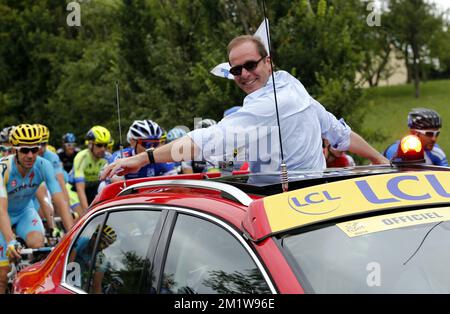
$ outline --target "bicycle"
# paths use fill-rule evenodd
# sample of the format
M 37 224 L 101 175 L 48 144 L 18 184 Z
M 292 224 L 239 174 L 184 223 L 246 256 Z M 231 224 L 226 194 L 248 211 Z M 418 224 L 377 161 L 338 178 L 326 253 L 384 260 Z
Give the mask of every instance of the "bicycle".
M 15 246 L 21 257 L 18 261 L 10 261 L 11 270 L 7 275 L 8 280 L 7 289 L 6 293 L 9 294 L 13 293 L 13 283 L 18 273 L 27 267 L 33 264 L 42 260 L 52 251 L 54 247 L 45 247 L 37 248 L 33 249 L 24 247 L 24 241 L 19 238 L 18 241 L 19 243 Z

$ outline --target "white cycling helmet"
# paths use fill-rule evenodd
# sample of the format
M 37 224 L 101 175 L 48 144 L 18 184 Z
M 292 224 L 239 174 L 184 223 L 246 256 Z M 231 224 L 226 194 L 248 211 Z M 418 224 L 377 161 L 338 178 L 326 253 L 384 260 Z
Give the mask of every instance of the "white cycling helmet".
M 142 139 L 160 139 L 163 133 L 162 129 L 157 123 L 150 120 L 135 120 L 130 127 L 127 136 L 127 140 L 130 144 L 131 139 L 137 140 Z

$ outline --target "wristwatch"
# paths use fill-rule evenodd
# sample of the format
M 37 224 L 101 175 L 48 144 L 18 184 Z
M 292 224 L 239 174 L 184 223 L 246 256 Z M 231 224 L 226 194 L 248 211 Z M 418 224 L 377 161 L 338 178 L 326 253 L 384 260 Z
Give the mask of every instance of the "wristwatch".
M 154 157 L 153 152 L 155 148 L 153 147 L 150 148 L 146 150 L 150 165 L 151 164 L 155 164 L 155 160 Z

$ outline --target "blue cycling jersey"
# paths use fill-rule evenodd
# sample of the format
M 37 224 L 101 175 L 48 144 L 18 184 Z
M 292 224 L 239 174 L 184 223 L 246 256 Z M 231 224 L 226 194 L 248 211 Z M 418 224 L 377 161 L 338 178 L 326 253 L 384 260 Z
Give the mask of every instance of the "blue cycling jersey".
M 444 152 L 439 146 L 440 145 L 435 144 L 432 150 L 425 150 L 425 156 L 424 156 L 426 164 L 441 166 L 448 166 L 448 162 L 446 156 Z M 400 141 L 396 141 L 396 142 L 389 146 L 388 147 L 383 153 L 386 158 L 391 159 L 396 154 Z
M 19 216 L 23 211 L 32 206 L 30 204 L 35 195 L 36 191 L 43 181 L 45 182 L 48 189 L 52 195 L 62 191 L 56 179 L 54 170 L 50 162 L 42 157 L 38 156 L 33 166 L 24 177 L 19 173 L 15 159 L 15 155 L 10 155 L 0 160 L 0 174 L 2 178 L 2 184 L 0 184 L 0 197 L 7 197 L 8 201 L 8 214 L 11 216 Z
M 130 179 L 137 178 L 148 177 L 177 174 L 176 169 L 174 163 L 157 163 L 155 164 L 149 164 L 141 168 L 138 172 L 134 173 L 126 174 L 124 179 Z M 121 158 L 121 154 L 123 154 L 123 157 L 130 157 L 135 155 L 135 150 L 131 146 L 120 151 L 117 151 L 112 154 L 108 161 L 109 164 Z
M 58 155 L 57 154 L 52 152 L 53 151 L 46 150 L 43 155 L 42 157 L 47 160 L 51 162 L 51 166 L 52 165 L 56 175 L 61 173 L 62 175 L 63 173 L 63 168 L 62 163 Z

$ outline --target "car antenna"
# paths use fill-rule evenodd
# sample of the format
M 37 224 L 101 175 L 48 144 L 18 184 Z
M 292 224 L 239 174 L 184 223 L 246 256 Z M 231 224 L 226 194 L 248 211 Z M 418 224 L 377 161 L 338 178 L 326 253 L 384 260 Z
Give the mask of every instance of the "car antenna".
M 119 137 L 119 141 L 120 157 L 122 160 L 123 156 L 123 144 L 122 140 L 121 123 L 120 109 L 119 90 L 119 83 L 120 82 L 116 81 L 116 97 L 117 109 L 118 121 Z M 127 186 L 126 185 L 126 180 L 124 176 L 123 186 L 124 190 Z
M 284 155 L 281 134 L 281 130 L 280 123 L 278 106 L 276 90 L 272 59 L 270 37 L 268 25 L 268 17 L 267 19 L 265 0 L 263 0 L 263 9 L 264 19 L 266 31 L 267 40 L 270 59 L 271 73 L 273 85 L 274 96 L 276 112 L 278 131 L 280 147 L 281 159 L 281 179 L 283 193 L 288 191 L 288 173 L 286 164 L 284 159 Z

